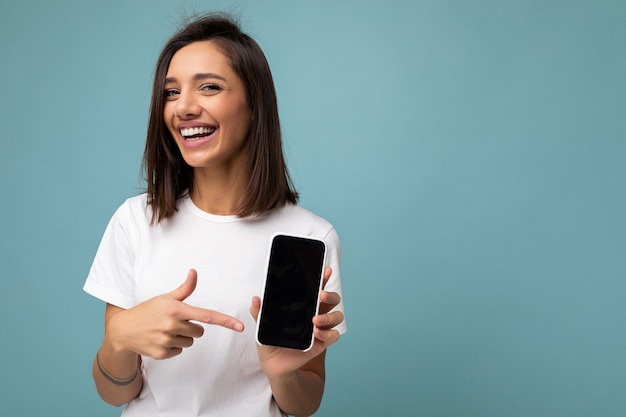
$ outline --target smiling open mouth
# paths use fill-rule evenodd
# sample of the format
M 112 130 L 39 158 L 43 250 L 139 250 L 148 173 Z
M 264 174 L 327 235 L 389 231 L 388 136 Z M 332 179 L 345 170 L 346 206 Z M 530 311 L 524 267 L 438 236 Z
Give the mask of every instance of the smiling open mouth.
M 186 141 L 195 141 L 210 135 L 217 129 L 213 127 L 194 127 L 192 128 L 184 128 L 180 130 L 181 134 Z

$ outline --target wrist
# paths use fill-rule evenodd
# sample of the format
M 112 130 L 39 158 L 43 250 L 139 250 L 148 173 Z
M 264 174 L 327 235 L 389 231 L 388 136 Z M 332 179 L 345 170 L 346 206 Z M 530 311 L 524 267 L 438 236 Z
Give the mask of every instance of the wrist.
M 98 351 L 96 355 L 96 365 L 100 374 L 110 382 L 117 386 L 124 386 L 132 384 L 136 380 L 139 373 L 139 368 L 138 363 L 135 367 L 135 370 L 130 376 L 126 377 L 119 377 L 113 374 L 105 368 L 100 359 L 100 351 Z
M 287 415 L 301 416 L 309 416 L 315 413 L 318 409 L 320 405 L 324 388 L 324 381 L 315 372 L 306 370 L 298 369 L 298 370 L 273 377 L 268 377 L 273 396 L 280 409 Z
M 124 337 L 116 337 L 116 332 L 112 331 L 113 329 L 107 328 L 102 345 L 98 351 L 96 359 L 99 361 L 99 365 L 107 372 L 111 371 L 112 375 L 123 377 L 128 377 L 137 369 L 140 362 L 140 357 L 138 353 L 128 348 L 124 342 Z
M 130 349 L 124 341 L 128 339 L 123 333 L 124 326 L 117 327 L 117 315 L 116 317 L 112 317 L 105 330 L 104 338 L 101 350 L 106 349 L 108 354 L 109 353 L 121 358 L 137 356 L 137 354 Z
M 271 385 L 278 384 L 291 384 L 296 382 L 298 378 L 298 374 L 301 370 L 295 370 L 290 372 L 278 373 L 272 373 L 264 372 L 267 378 Z

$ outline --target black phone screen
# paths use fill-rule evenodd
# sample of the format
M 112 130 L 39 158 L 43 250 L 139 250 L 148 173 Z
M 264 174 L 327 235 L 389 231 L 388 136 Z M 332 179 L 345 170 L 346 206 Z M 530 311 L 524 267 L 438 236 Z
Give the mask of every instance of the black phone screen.
M 273 238 L 270 253 L 265 288 L 259 320 L 257 339 L 262 344 L 305 350 L 311 346 L 313 339 L 313 327 L 312 319 L 317 311 L 318 298 L 322 277 L 325 253 L 325 245 L 323 241 L 313 239 L 283 235 L 278 235 Z

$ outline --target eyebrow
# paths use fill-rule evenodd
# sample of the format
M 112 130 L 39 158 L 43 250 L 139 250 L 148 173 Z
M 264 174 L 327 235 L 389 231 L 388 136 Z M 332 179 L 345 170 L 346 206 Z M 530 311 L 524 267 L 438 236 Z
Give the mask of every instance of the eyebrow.
M 193 80 L 195 81 L 199 81 L 207 79 L 218 79 L 223 81 L 227 80 L 223 77 L 219 75 L 212 73 L 198 73 L 193 76 Z M 165 84 L 172 83 L 176 83 L 177 79 L 174 77 L 168 77 L 164 79 L 165 83 Z

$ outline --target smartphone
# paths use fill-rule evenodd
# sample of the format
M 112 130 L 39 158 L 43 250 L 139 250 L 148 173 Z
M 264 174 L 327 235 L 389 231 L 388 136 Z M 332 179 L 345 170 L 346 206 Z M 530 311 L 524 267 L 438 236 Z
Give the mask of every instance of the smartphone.
M 314 338 L 312 318 L 317 314 L 322 283 L 326 253 L 326 245 L 322 240 L 292 235 L 278 234 L 272 238 L 268 261 L 264 293 L 257 322 L 257 340 L 258 344 L 291 348 L 306 351 L 312 347 Z

